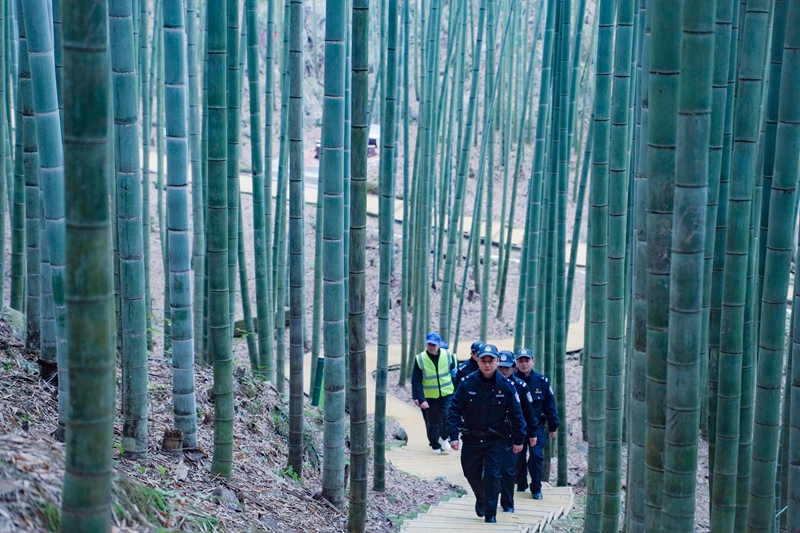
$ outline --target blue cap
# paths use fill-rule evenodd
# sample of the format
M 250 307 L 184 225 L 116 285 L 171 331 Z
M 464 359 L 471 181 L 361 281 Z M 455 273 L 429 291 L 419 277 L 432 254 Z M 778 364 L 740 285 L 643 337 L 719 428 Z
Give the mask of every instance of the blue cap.
M 431 332 L 427 334 L 426 339 L 426 344 L 437 345 L 435 346 L 440 346 L 442 342 L 442 340 L 440 336 L 437 332 Z
M 449 346 L 447 342 L 443 341 L 442 341 L 440 345 L 441 348 L 445 349 L 449 349 Z
M 498 367 L 513 367 L 515 364 L 514 358 L 514 354 L 510 351 L 506 350 L 501 350 L 499 353 L 499 358 Z
M 471 352 L 477 354 L 479 354 L 485 345 L 485 343 L 481 341 L 477 341 L 471 344 Z
M 533 355 L 530 349 L 526 348 L 520 348 L 517 352 L 516 357 L 517 359 L 522 358 L 533 358 Z
M 491 344 L 486 344 L 482 349 L 478 357 L 490 356 L 495 358 L 499 358 L 499 353 L 497 347 Z

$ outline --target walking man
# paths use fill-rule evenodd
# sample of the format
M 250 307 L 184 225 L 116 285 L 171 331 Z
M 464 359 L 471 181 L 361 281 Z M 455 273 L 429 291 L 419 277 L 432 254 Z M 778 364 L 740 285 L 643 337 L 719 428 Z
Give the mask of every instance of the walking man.
M 545 430 L 545 422 L 549 431 L 549 437 L 554 438 L 559 422 L 553 391 L 548 378 L 532 370 L 535 359 L 530 349 L 522 348 L 517 352 L 516 359 L 517 370 L 514 375 L 526 383 L 531 394 L 534 412 L 538 420 L 537 440 L 534 446 L 530 446 L 526 473 L 526 449 L 522 451 L 517 460 L 516 472 L 517 492 L 524 492 L 528 487 L 527 476 L 529 472 L 531 477 L 530 488 L 534 499 L 542 500 L 541 486 L 543 467 L 544 448 L 548 438 L 548 434 Z
M 457 361 L 450 351 L 440 347 L 442 340 L 438 333 L 432 332 L 426 336 L 426 349 L 416 356 L 411 378 L 412 390 L 412 397 L 415 404 L 421 408 L 426 427 L 427 436 L 434 453 L 450 450 L 450 444 L 447 438 L 446 417 L 455 388 L 451 372 L 455 369 Z
M 489 344 L 484 346 L 480 354 L 479 370 L 465 377 L 455 394 L 447 419 L 447 423 L 452 449 L 459 450 L 459 434 L 463 435 L 464 447 L 461 456 L 462 469 L 476 497 L 475 512 L 480 517 L 484 517 L 486 523 L 496 523 L 496 516 L 501 477 L 500 467 L 507 450 L 508 435 L 511 435 L 513 453 L 519 453 L 526 436 L 524 420 L 516 390 L 512 382 L 497 372 L 498 352 L 496 346 Z
M 526 444 L 531 447 L 536 446 L 538 423 L 534 412 L 532 395 L 525 382 L 513 375 L 515 368 L 515 355 L 510 351 L 502 349 L 499 353 L 498 370 L 502 375 L 512 381 L 519 397 L 522 411 L 526 424 Z M 514 453 L 509 441 L 506 453 L 501 464 L 501 491 L 500 502 L 503 512 L 514 513 L 514 487 L 516 475 L 516 465 L 518 455 Z
M 457 389 L 462 379 L 473 372 L 477 371 L 479 368 L 478 359 L 479 361 L 479 354 L 485 345 L 485 343 L 481 341 L 477 341 L 472 343 L 470 351 L 470 358 L 465 362 L 459 365 L 455 376 L 455 387 Z

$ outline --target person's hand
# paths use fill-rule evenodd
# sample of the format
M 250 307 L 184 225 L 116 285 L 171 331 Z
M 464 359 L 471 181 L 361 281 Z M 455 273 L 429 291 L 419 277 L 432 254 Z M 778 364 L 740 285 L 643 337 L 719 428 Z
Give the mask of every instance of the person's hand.
M 429 407 L 429 405 L 427 401 L 425 401 L 420 404 L 419 405 L 421 409 L 428 409 Z
M 550 439 L 554 439 L 556 435 L 556 432 L 554 431 L 550 431 L 549 434 Z
M 521 452 L 523 448 L 523 445 L 513 445 L 512 450 L 514 454 L 517 454 Z
M 453 451 L 458 451 L 460 446 L 460 444 L 458 440 L 451 440 L 450 443 L 450 445 Z
M 413 401 L 415 405 L 415 406 L 419 406 L 420 405 L 418 400 L 416 399 L 413 400 Z
M 529 439 L 529 445 L 532 447 L 536 445 L 537 441 L 537 437 L 533 437 Z

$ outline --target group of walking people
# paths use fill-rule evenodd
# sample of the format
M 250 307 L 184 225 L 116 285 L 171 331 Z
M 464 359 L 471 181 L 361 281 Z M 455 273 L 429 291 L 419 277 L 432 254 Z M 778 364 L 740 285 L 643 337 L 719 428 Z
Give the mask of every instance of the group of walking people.
M 426 335 L 426 349 L 416 356 L 412 372 L 412 399 L 421 408 L 430 446 L 435 454 L 460 449 L 462 469 L 476 497 L 475 512 L 488 523 L 495 523 L 499 498 L 503 512 L 514 513 L 514 492 L 524 492 L 530 489 L 534 499 L 542 499 L 541 487 L 545 444 L 548 438 L 554 438 L 559 422 L 553 390 L 547 377 L 532 370 L 535 358 L 530 349 L 522 348 L 515 353 L 477 340 L 471 345 L 471 358 L 461 364 L 436 332 Z

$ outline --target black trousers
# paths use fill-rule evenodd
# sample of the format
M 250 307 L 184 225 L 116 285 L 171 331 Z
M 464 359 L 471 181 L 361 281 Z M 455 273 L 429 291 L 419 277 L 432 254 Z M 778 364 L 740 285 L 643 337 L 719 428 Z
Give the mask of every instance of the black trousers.
M 423 417 L 425 421 L 427 435 L 431 448 L 435 450 L 440 449 L 439 438 L 446 440 L 448 436 L 446 428 L 446 418 L 451 403 L 452 395 L 433 399 L 426 399 L 429 405 L 429 409 L 422 409 Z
M 540 428 L 537 432 L 537 442 L 535 446 L 530 447 L 527 438 L 524 444 L 522 452 L 518 455 L 516 466 L 516 477 L 517 489 L 524 492 L 528 487 L 527 476 L 529 473 L 531 478 L 530 485 L 530 489 L 533 494 L 541 492 L 541 486 L 543 470 L 543 466 L 544 448 L 548 438 L 548 434 Z
M 479 439 L 466 438 L 470 440 L 464 440 L 461 456 L 462 469 L 477 499 L 477 508 L 482 508 L 486 517 L 496 516 L 497 507 L 501 481 L 501 464 L 506 456 L 508 445 L 507 440 L 499 438 Z
M 500 502 L 503 510 L 514 509 L 514 498 L 516 471 L 516 465 L 519 454 L 514 454 L 510 443 L 507 443 L 507 450 L 501 463 L 501 485 Z

